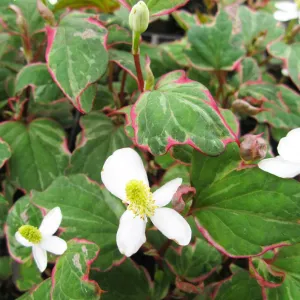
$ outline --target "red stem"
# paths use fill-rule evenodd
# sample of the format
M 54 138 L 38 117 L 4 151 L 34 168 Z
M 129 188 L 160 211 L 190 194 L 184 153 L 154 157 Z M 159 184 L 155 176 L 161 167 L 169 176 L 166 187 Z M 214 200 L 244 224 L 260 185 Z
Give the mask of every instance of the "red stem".
M 139 90 L 142 92 L 144 91 L 144 83 L 143 76 L 140 63 L 140 56 L 138 52 L 137 54 L 133 54 L 135 65 L 137 73 L 138 83 Z
M 122 106 L 125 96 L 124 92 L 126 79 L 127 77 L 127 72 L 124 70 L 123 72 L 121 84 L 120 95 L 119 95 L 121 106 Z

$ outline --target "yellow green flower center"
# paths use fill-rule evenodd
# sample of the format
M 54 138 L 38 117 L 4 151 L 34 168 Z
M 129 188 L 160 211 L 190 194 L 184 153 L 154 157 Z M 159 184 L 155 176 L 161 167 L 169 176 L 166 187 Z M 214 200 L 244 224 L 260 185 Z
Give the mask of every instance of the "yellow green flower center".
M 139 216 L 144 219 L 147 215 L 149 217 L 153 216 L 157 207 L 156 205 L 149 187 L 142 181 L 136 180 L 132 180 L 127 183 L 125 190 L 126 190 L 126 200 L 129 204 L 127 208 L 127 209 L 132 211 L 135 216 Z
M 33 226 L 29 225 L 24 225 L 20 227 L 18 231 L 25 239 L 34 244 L 36 244 L 40 243 L 42 239 L 42 235 L 39 229 Z

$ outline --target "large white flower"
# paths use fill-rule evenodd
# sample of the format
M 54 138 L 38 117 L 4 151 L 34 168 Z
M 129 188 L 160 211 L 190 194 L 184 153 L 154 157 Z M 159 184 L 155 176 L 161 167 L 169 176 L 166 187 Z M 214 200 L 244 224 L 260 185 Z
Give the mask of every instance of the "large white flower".
M 66 251 L 67 247 L 67 243 L 62 239 L 53 235 L 58 229 L 60 225 L 62 220 L 62 216 L 61 211 L 59 207 L 55 207 L 45 216 L 39 228 L 29 225 L 22 225 L 19 229 L 15 234 L 16 240 L 22 245 L 26 247 L 32 247 L 33 257 L 41 273 L 46 269 L 47 265 L 47 251 L 57 255 L 61 255 Z
M 258 165 L 260 169 L 275 175 L 279 177 L 286 178 L 292 178 L 299 174 L 300 174 L 300 127 L 289 132 L 286 137 L 282 138 L 279 143 L 277 150 L 278 150 L 279 156 L 272 158 L 262 160 Z
M 167 183 L 153 193 L 151 193 L 146 172 L 142 161 L 139 155 L 132 148 L 124 148 L 116 151 L 106 160 L 101 173 L 101 177 L 104 184 L 109 191 L 128 205 L 127 210 L 121 217 L 116 240 L 120 252 L 128 257 L 136 253 L 146 240 L 145 231 L 148 216 L 154 225 L 168 238 L 172 239 L 182 246 L 189 244 L 191 239 L 191 228 L 185 219 L 177 212 L 170 208 L 162 207 L 169 203 L 180 185 L 182 184 L 182 178 L 177 178 Z
M 275 3 L 275 7 L 279 10 L 275 11 L 275 12 L 273 16 L 278 21 L 284 22 L 299 18 L 300 14 L 300 11 L 296 3 L 291 2 L 287 1 L 280 1 Z

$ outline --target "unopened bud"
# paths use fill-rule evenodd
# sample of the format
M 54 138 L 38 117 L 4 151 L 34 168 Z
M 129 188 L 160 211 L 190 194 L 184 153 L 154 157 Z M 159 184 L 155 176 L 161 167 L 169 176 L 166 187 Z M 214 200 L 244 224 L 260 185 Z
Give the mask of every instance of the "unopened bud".
M 37 8 L 39 12 L 39 13 L 44 20 L 49 24 L 53 26 L 55 25 L 55 19 L 54 15 L 50 9 L 41 1 L 43 0 L 37 0 Z
M 140 34 L 146 31 L 148 27 L 149 21 L 149 10 L 147 6 L 144 1 L 139 1 L 137 4 L 132 7 L 129 17 L 129 25 L 132 30 L 133 31 L 139 34 Z
M 236 99 L 232 104 L 232 108 L 234 112 L 236 112 L 252 116 L 255 115 L 256 115 L 262 111 L 264 110 L 261 108 L 256 107 L 251 105 L 251 104 L 244 100 Z
M 265 140 L 261 137 L 261 133 L 260 135 L 256 135 L 248 134 L 249 135 L 245 135 L 243 140 L 240 146 L 240 155 L 243 160 L 247 162 L 256 161 L 254 160 L 262 159 L 266 156 L 267 150 L 267 144 Z

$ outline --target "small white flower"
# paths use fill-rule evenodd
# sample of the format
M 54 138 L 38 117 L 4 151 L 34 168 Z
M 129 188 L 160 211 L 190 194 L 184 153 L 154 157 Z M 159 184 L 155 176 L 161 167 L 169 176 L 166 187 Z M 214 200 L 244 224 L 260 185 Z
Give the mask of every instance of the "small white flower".
M 53 236 L 58 229 L 60 225 L 62 220 L 62 216 L 61 211 L 59 207 L 55 207 L 45 216 L 39 228 L 29 225 L 22 225 L 19 229 L 15 234 L 16 240 L 22 245 L 26 247 L 32 247 L 33 257 L 37 265 L 38 269 L 42 272 L 46 269 L 47 265 L 47 251 L 57 255 L 61 255 L 66 251 L 67 247 L 67 243 L 62 239 L 56 236 Z
M 145 231 L 148 216 L 154 225 L 168 238 L 172 239 L 182 246 L 189 244 L 191 239 L 191 228 L 185 219 L 177 212 L 170 208 L 163 207 L 171 201 L 173 196 L 182 182 L 181 178 L 174 179 L 164 185 L 153 193 L 151 193 L 146 172 L 142 161 L 139 155 L 132 148 L 124 148 L 116 151 L 106 160 L 101 173 L 102 180 L 105 186 L 112 194 L 121 199 L 124 203 L 128 204 L 127 209 L 121 217 L 116 239 L 118 248 L 120 252 L 128 257 L 136 253 L 146 240 Z
M 275 3 L 275 6 L 278 10 L 273 14 L 274 18 L 278 21 L 284 22 L 299 18 L 300 14 L 300 10 L 298 9 L 297 4 L 292 2 L 286 1 L 280 1 Z
M 279 156 L 272 158 L 262 160 L 258 165 L 260 169 L 282 178 L 292 178 L 299 174 L 300 174 L 300 128 L 292 130 L 288 133 L 286 137 L 282 138 L 279 143 L 277 150 L 278 150 Z

